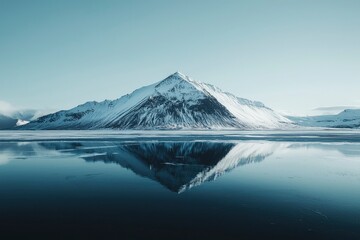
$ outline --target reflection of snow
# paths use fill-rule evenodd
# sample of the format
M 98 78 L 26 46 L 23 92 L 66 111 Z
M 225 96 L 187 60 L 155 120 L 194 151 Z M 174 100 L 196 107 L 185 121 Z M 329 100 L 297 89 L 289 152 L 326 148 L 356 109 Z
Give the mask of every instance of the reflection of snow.
M 112 142 L 103 141 L 99 142 L 57 142 L 49 141 L 40 143 L 40 146 L 50 150 L 54 150 L 64 153 L 73 154 L 90 162 L 99 161 L 107 163 L 116 163 L 123 167 L 131 170 L 138 175 L 152 179 L 160 183 L 169 189 L 176 192 L 180 192 L 201 184 L 207 181 L 211 181 L 231 170 L 239 166 L 259 162 L 270 156 L 273 152 L 287 147 L 290 143 L 263 141 L 243 141 L 239 142 L 229 141 L 186 141 L 182 142 L 170 141 L 163 142 L 159 141 L 148 141 L 136 143 Z
M 206 182 L 212 181 L 238 167 L 261 162 L 274 153 L 287 154 L 291 152 L 297 156 L 314 157 L 314 154 L 324 162 L 316 161 L 310 164 L 320 164 L 323 171 L 328 171 L 330 164 L 337 164 L 339 159 L 346 157 L 348 161 L 358 159 L 360 155 L 359 149 L 360 143 L 341 143 L 303 142 L 257 141 L 233 141 L 220 140 L 173 141 L 172 137 L 164 141 L 156 137 L 151 141 L 135 141 L 139 138 L 133 138 L 132 141 L 83 141 L 79 140 L 27 142 L 1 142 L 0 147 L 0 165 L 4 165 L 10 162 L 15 163 L 18 159 L 44 157 L 52 157 L 75 156 L 90 162 L 114 163 L 132 171 L 137 175 L 151 179 L 163 185 L 174 192 L 181 192 Z M 344 175 L 358 178 L 357 167 L 359 163 L 354 162 L 354 171 L 349 171 L 347 162 L 342 169 L 342 163 L 336 167 L 336 175 Z M 287 173 L 286 178 L 294 178 L 294 174 Z M 332 161 L 327 161 L 330 156 Z
M 241 142 L 231 149 L 231 151 L 212 168 L 206 171 L 200 173 L 189 183 L 183 186 L 180 192 L 193 187 L 201 184 L 206 181 L 210 181 L 214 180 L 218 177 L 227 172 L 241 165 L 259 162 L 263 160 L 272 154 L 277 150 L 288 147 L 290 145 L 289 143 L 269 142 Z

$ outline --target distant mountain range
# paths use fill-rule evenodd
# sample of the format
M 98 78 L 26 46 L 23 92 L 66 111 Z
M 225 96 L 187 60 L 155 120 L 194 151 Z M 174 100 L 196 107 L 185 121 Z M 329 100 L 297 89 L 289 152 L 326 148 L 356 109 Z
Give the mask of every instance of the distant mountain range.
M 214 86 L 196 81 L 180 73 L 176 72 L 163 80 L 138 89 L 133 92 L 113 101 L 107 100 L 100 102 L 87 102 L 69 110 L 64 110 L 42 116 L 37 111 L 29 110 L 16 112 L 11 115 L 0 115 L 0 129 L 47 130 L 79 130 L 98 129 L 147 130 L 170 129 L 235 129 L 248 130 L 271 129 L 290 129 L 296 127 L 356 128 L 360 128 L 360 109 L 348 109 L 336 115 L 328 115 L 305 117 L 284 116 L 271 109 L 260 102 L 237 97 Z
M 9 129 L 14 128 L 16 125 L 18 121 L 19 120 L 3 115 L 4 114 L 0 114 L 0 130 Z
M 148 129 L 268 129 L 282 129 L 292 126 L 292 122 L 287 118 L 267 107 L 263 103 L 240 98 L 225 92 L 214 86 L 196 81 L 180 73 L 176 72 L 163 80 L 148 86 L 143 87 L 114 101 L 89 102 L 66 111 L 61 111 L 41 117 L 21 127 L 21 129 L 132 129 L 150 130 Z
M 340 128 L 360 128 L 360 109 L 347 109 L 335 115 L 322 115 L 318 116 L 300 117 L 287 117 L 291 120 L 294 121 L 297 125 L 301 126 L 310 127 L 317 127 Z
M 41 117 L 41 112 L 36 110 L 32 110 L 26 109 L 28 110 L 15 110 L 11 112 L 3 113 L 0 112 L 0 130 L 11 129 L 16 128 L 14 127 L 20 126 L 26 124 L 31 121 L 37 119 L 40 115 Z

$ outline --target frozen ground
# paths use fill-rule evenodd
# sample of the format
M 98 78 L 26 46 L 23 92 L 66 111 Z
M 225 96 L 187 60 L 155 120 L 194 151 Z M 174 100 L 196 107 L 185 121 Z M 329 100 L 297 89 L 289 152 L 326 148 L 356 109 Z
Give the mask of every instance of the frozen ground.
M 176 141 L 207 140 L 256 140 L 279 141 L 312 142 L 360 142 L 360 130 L 333 130 L 326 129 L 322 130 L 318 130 L 278 131 L 124 131 L 102 130 L 81 130 L 77 131 L 67 130 L 62 130 L 18 131 L 0 131 L 0 142 L 17 141 L 54 141 L 79 140 L 84 141 L 88 140 L 107 141 L 112 141 L 116 140 L 127 141 L 161 140 Z

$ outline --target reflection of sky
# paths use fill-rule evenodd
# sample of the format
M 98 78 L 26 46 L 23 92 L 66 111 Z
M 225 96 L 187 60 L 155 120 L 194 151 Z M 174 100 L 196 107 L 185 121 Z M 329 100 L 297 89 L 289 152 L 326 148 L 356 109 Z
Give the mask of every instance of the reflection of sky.
M 0 166 L 3 165 L 7 164 L 10 160 L 10 156 L 8 154 L 4 153 L 0 153 Z
M 349 157 L 336 150 L 329 150 L 328 147 L 324 150 L 318 144 L 317 148 L 309 148 L 306 144 L 302 147 L 281 149 L 259 164 L 247 165 L 237 169 L 232 173 L 228 177 L 227 183 L 236 188 L 236 184 L 240 182 L 246 182 L 249 186 L 266 191 L 279 191 L 286 195 L 291 195 L 301 197 L 310 197 L 316 199 L 325 199 L 340 200 L 349 203 L 354 203 L 354 199 L 360 200 L 360 193 L 355 190 L 360 182 L 360 155 Z

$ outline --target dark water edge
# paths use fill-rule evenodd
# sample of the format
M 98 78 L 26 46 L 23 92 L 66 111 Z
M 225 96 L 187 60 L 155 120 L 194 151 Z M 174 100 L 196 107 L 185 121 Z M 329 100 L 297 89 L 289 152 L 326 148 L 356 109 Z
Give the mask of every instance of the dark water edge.
M 211 139 L 188 140 L 167 138 L 148 138 L 144 141 L 116 139 L 116 141 L 92 139 L 82 141 L 67 138 L 62 140 L 4 141 L 0 143 L 0 239 L 212 239 L 360 239 L 360 152 L 360 143 L 347 141 L 318 142 Z

